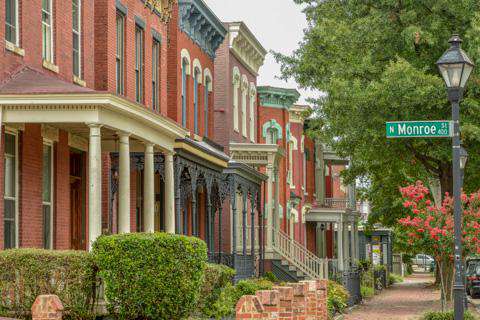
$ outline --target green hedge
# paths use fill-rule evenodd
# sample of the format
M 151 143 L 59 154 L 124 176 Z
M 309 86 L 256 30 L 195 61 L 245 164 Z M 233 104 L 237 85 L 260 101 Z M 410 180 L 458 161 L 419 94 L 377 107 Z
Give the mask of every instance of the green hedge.
M 66 313 L 65 319 L 90 319 L 94 317 L 93 313 L 95 284 L 95 268 L 91 255 L 82 251 L 54 251 L 35 249 L 14 249 L 10 250 L 0 251 L 0 309 L 0 316 L 20 318 L 30 318 L 31 307 L 37 296 L 43 294 L 55 294 L 60 298 L 64 305 Z
M 454 320 L 454 315 L 453 311 L 443 312 L 435 312 L 431 311 L 433 312 L 427 312 L 422 318 L 422 320 Z M 464 315 L 464 320 L 475 320 L 476 318 L 470 312 L 466 311 Z
M 215 317 L 216 311 L 214 308 L 215 302 L 218 300 L 223 289 L 232 283 L 235 275 L 235 270 L 224 265 L 212 264 L 207 264 L 207 267 L 205 271 L 205 280 L 201 289 L 201 293 L 196 312 L 201 317 L 209 319 Z
M 184 319 L 195 309 L 200 293 L 200 289 L 203 284 L 207 258 L 207 249 L 205 243 L 197 238 L 161 233 L 146 234 L 135 233 L 106 236 L 102 236 L 95 242 L 93 252 L 95 261 L 99 269 L 99 274 L 104 282 L 108 311 L 120 319 Z
M 327 306 L 330 317 L 338 313 L 343 313 L 346 308 L 347 308 L 348 304 L 349 294 L 347 290 L 341 285 L 334 281 L 329 280 L 327 290 Z

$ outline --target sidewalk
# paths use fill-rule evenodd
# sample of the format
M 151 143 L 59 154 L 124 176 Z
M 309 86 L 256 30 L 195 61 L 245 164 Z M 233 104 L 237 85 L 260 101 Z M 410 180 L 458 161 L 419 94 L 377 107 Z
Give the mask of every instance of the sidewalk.
M 434 280 L 429 274 L 415 274 L 405 279 L 405 283 L 397 284 L 379 294 L 358 307 L 349 314 L 345 315 L 344 320 L 407 320 L 420 319 L 424 312 L 431 310 L 441 310 L 439 298 L 440 294 L 438 290 L 434 290 L 431 286 Z

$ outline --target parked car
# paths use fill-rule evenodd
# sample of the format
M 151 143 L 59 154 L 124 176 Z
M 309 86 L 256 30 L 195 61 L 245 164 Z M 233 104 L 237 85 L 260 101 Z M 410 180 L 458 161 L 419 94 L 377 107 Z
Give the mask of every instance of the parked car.
M 412 259 L 412 263 L 420 267 L 426 268 L 430 268 L 431 265 L 434 264 L 434 259 L 430 256 L 423 254 L 418 254 Z
M 474 298 L 480 294 L 480 258 L 473 259 L 468 259 L 466 262 L 466 288 L 467 294 Z

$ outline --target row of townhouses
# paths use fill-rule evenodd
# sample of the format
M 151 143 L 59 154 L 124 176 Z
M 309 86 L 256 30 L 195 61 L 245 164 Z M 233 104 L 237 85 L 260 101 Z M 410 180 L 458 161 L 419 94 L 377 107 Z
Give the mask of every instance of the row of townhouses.
M 160 231 L 201 237 L 207 244 L 211 261 L 235 267 L 239 279 L 271 271 L 282 279 L 326 278 L 331 270 L 346 271 L 358 256 L 357 215 L 354 187 L 343 185 L 340 174 L 349 163 L 306 135 L 308 124 L 305 114 L 309 107 L 295 104 L 300 96 L 297 90 L 257 85 L 257 77 L 267 51 L 243 22 L 222 22 L 202 0 L 2 0 L 0 39 L 0 95 L 1 151 L 5 159 L 0 164 L 1 191 L 4 201 L 0 203 L 0 249 L 31 247 L 61 250 L 66 249 L 89 250 L 96 238 L 103 234 Z

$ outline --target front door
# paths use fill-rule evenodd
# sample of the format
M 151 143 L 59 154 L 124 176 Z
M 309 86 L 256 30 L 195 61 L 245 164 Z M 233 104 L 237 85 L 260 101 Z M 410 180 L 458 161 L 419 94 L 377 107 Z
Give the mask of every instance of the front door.
M 71 223 L 71 247 L 75 250 L 86 250 L 86 239 L 85 214 L 84 193 L 85 188 L 84 169 L 84 153 L 72 149 L 70 153 L 70 201 Z

